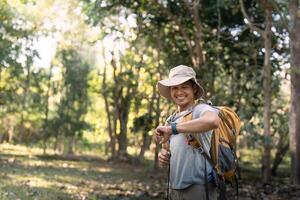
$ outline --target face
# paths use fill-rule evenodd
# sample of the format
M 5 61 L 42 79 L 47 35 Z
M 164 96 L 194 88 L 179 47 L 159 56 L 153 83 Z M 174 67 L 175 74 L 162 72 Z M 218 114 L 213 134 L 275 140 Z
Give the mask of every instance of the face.
M 188 81 L 186 82 L 176 86 L 171 86 L 170 89 L 171 96 L 173 100 L 179 107 L 180 111 L 183 111 L 187 109 L 194 104 L 194 94 L 196 93 L 197 89 L 197 87 L 190 81 Z

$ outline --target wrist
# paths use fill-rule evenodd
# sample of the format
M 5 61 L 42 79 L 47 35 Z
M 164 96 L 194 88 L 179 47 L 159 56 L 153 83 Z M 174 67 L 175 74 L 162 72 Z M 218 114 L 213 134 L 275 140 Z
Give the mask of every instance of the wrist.
M 176 122 L 172 122 L 170 127 L 171 129 L 171 134 L 176 135 L 178 134 L 177 127 L 177 123 Z
M 167 132 L 168 136 L 171 136 L 172 134 L 172 127 L 171 126 L 167 126 Z

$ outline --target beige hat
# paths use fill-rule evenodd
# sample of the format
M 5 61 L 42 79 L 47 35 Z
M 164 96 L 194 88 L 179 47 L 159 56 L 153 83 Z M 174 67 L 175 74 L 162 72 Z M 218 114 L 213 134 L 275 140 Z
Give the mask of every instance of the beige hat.
M 169 79 L 162 80 L 158 82 L 157 86 L 160 94 L 166 98 L 169 99 L 171 99 L 170 88 L 170 86 L 174 86 L 179 85 L 189 80 L 193 80 L 196 84 L 198 87 L 197 93 L 195 95 L 195 99 L 199 99 L 204 93 L 204 90 L 197 81 L 196 78 L 196 74 L 194 70 L 190 67 L 184 65 L 180 65 L 171 69 L 169 75 Z

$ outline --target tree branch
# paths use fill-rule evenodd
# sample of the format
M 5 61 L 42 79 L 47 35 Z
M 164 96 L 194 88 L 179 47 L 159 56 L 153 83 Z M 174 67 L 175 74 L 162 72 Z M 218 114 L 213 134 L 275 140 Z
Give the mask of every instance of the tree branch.
M 193 46 L 189 37 L 187 33 L 187 32 L 184 27 L 178 19 L 169 9 L 165 7 L 160 3 L 159 4 L 158 0 L 152 0 L 152 2 L 156 3 L 167 16 L 177 25 L 182 36 L 186 42 L 192 59 L 193 65 L 195 62 L 195 57 L 193 51 Z
M 191 12 L 192 11 L 192 7 L 190 3 L 186 0 L 183 0 L 184 4 L 189 11 Z
M 196 48 L 195 47 L 196 55 L 196 63 L 193 65 L 200 68 L 204 62 L 204 59 L 202 47 L 201 43 L 202 39 L 202 31 L 201 22 L 199 14 L 199 10 L 200 0 L 195 0 L 191 3 L 187 0 L 183 0 L 183 2 L 186 7 L 189 11 L 193 18 L 193 21 L 196 29 L 195 32 L 195 39 L 194 37 Z
M 248 23 L 246 23 L 250 28 L 251 29 L 254 31 L 255 31 L 261 34 L 262 35 L 264 35 L 264 31 L 256 26 L 254 25 L 246 11 L 245 8 L 243 1 L 244 0 L 239 0 L 241 8 L 242 13 L 243 15 L 246 19 Z

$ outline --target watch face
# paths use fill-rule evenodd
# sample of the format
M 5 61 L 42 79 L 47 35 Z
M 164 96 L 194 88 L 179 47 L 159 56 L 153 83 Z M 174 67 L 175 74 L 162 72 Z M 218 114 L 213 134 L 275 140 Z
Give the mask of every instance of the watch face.
M 172 134 L 174 135 L 178 134 L 176 127 L 176 123 L 174 122 L 171 123 Z

